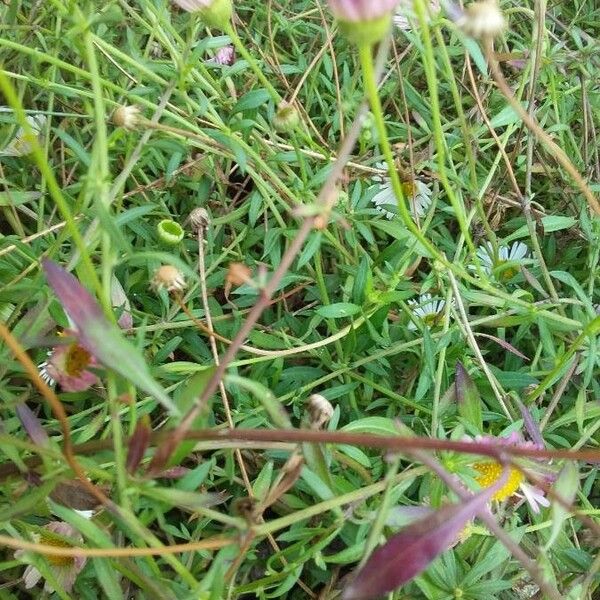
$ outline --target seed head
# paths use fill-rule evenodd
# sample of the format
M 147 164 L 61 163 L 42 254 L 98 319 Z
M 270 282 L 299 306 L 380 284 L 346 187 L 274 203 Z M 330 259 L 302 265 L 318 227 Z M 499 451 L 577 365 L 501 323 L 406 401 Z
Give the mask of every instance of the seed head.
M 113 123 L 119 127 L 122 127 L 129 130 L 133 130 L 139 125 L 140 119 L 140 108 L 134 105 L 119 106 L 113 113 L 112 118 Z
M 308 404 L 308 413 L 310 421 L 310 425 L 312 429 L 319 429 L 325 425 L 330 420 L 334 413 L 334 409 L 331 403 L 326 398 L 319 394 L 314 394 L 309 397 Z
M 273 119 L 273 125 L 276 131 L 283 133 L 289 133 L 295 130 L 299 126 L 300 119 L 298 111 L 293 105 L 286 102 L 281 102 Z
M 163 265 L 156 270 L 151 283 L 152 287 L 157 291 L 163 289 L 170 293 L 175 293 L 184 290 L 186 286 L 184 275 L 175 266 L 169 265 Z
M 197 207 L 190 213 L 189 217 L 189 221 L 193 232 L 196 233 L 201 229 L 207 228 L 210 223 L 210 217 L 206 209 L 201 207 Z
M 251 271 L 249 267 L 243 263 L 235 262 L 229 264 L 228 272 L 226 277 L 227 281 L 230 285 L 237 286 L 241 285 L 250 281 L 251 277 Z
M 465 34 L 477 39 L 492 39 L 500 35 L 505 28 L 506 24 L 503 14 L 498 5 L 497 0 L 479 0 L 481 1 L 471 3 L 464 11 L 457 21 L 457 25 L 462 29 Z

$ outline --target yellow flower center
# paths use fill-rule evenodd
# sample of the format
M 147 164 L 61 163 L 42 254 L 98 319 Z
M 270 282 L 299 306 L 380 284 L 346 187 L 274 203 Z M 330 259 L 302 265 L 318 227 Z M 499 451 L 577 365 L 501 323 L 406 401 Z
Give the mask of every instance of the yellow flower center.
M 402 187 L 404 195 L 408 198 L 412 198 L 415 196 L 416 192 L 416 186 L 413 180 L 409 181 L 406 181 L 402 182 Z
M 65 370 L 69 376 L 76 377 L 80 376 L 83 371 L 88 367 L 91 361 L 91 357 L 90 353 L 78 344 L 73 342 L 70 346 L 66 354 L 65 361 Z
M 514 267 L 509 267 L 502 270 L 499 276 L 500 280 L 505 282 L 510 280 L 514 278 L 519 272 L 518 268 Z M 503 260 L 499 260 L 496 265 L 497 268 L 503 264 L 508 261 Z
M 497 482 L 502 476 L 504 469 L 502 465 L 496 462 L 478 462 L 472 466 L 479 474 L 475 479 L 481 487 L 488 488 Z M 503 487 L 496 491 L 492 498 L 493 500 L 502 501 L 512 496 L 516 491 L 523 480 L 523 474 L 518 470 L 510 467 L 507 480 Z
M 438 325 L 441 319 L 442 315 L 441 311 L 440 313 L 430 313 L 424 316 L 422 320 L 428 327 L 432 327 Z
M 69 543 L 54 536 L 42 531 L 40 535 L 40 543 L 60 548 L 72 548 L 73 546 Z M 67 567 L 74 564 L 74 557 L 70 556 L 65 556 L 49 555 L 45 554 L 47 561 L 52 565 L 58 567 Z

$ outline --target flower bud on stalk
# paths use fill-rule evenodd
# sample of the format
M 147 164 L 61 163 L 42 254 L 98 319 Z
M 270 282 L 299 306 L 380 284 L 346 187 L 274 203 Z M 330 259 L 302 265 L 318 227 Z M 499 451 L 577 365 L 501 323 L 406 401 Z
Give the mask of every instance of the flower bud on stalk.
M 329 0 L 330 9 L 338 21 L 340 29 L 350 42 L 360 45 L 372 45 L 383 39 L 389 30 L 392 22 L 392 16 L 398 0 Z

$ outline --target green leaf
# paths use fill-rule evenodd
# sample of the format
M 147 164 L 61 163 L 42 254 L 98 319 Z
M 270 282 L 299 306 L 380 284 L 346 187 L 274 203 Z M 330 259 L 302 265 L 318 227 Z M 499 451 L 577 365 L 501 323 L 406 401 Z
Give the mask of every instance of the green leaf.
M 563 467 L 553 487 L 555 493 L 571 505 L 576 496 L 579 485 L 579 473 L 576 463 L 568 460 Z M 555 542 L 561 531 L 564 523 L 569 514 L 568 510 L 556 501 L 552 501 L 551 509 L 552 517 L 552 526 L 550 536 L 544 547 L 544 551 L 547 552 Z
M 249 110 L 255 109 L 269 101 L 270 95 L 266 89 L 256 89 L 244 94 L 232 109 L 232 114 Z
M 460 362 L 457 362 L 455 369 L 455 395 L 458 406 L 458 412 L 466 421 L 474 426 L 479 432 L 483 431 L 483 426 L 481 400 L 480 395 L 476 386 L 466 370 Z
M 340 431 L 358 433 L 367 433 L 379 435 L 398 435 L 398 428 L 392 419 L 382 417 L 374 416 L 360 419 L 353 421 L 341 429 Z
M 339 303 L 336 303 L 321 307 L 316 310 L 317 314 L 325 318 L 341 318 L 351 316 L 361 312 L 361 307 L 355 304 L 343 302 Z
M 2 191 L 0 194 L 0 207 L 5 206 L 17 206 L 26 203 L 30 201 L 39 199 L 42 195 L 40 192 L 28 191 Z

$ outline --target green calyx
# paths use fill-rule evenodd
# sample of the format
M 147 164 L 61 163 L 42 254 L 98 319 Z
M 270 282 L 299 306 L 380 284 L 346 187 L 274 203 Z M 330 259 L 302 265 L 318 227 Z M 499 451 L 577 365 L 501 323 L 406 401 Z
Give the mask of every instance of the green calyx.
M 176 222 L 170 219 L 166 219 L 159 222 L 157 226 L 157 230 L 159 237 L 165 244 L 172 245 L 177 245 L 183 240 L 185 233 L 182 227 Z
M 350 21 L 338 20 L 340 30 L 351 43 L 358 45 L 372 45 L 382 40 L 388 32 L 391 25 L 392 17 L 391 13 L 378 18 L 364 21 Z
M 213 0 L 213 2 L 206 8 L 200 10 L 198 14 L 202 20 L 208 27 L 212 27 L 224 30 L 229 26 L 232 15 L 233 9 L 231 0 Z

